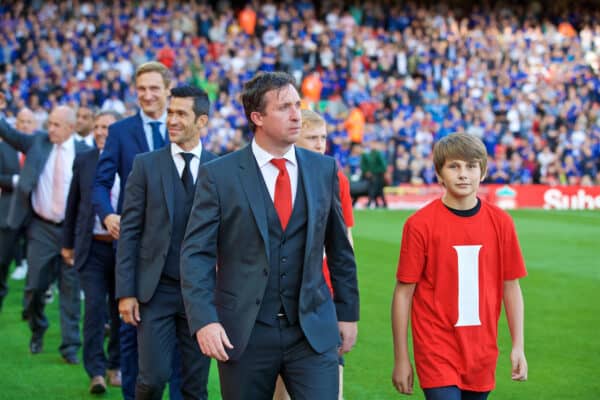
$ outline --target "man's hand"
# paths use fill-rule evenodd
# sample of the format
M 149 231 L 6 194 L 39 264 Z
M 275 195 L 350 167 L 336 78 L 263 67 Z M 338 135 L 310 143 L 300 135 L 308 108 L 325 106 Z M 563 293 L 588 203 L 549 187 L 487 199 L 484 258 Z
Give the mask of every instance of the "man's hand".
M 0 91 L 0 110 L 4 110 L 7 106 L 7 103 L 5 94 Z
M 64 261 L 67 266 L 73 266 L 74 264 L 74 249 L 62 248 L 61 251 L 61 255 Z
M 523 350 L 513 348 L 510 356 L 512 367 L 512 379 L 516 381 L 526 381 L 528 373 L 528 367 L 524 352 Z
M 233 349 L 233 345 L 231 344 L 227 335 L 223 327 L 220 323 L 210 323 L 196 332 L 197 341 L 203 354 L 209 357 L 214 358 L 222 362 L 228 361 L 229 357 L 224 348 Z
M 116 240 L 120 239 L 119 238 L 120 232 L 120 215 L 116 214 L 110 214 L 105 217 L 103 222 L 111 236 Z
M 357 334 L 357 322 L 349 322 L 339 321 L 338 326 L 342 342 L 341 346 L 338 352 L 340 356 L 348 352 L 352 349 L 356 342 Z
M 413 390 L 414 374 L 412 366 L 409 360 L 396 361 L 394 367 L 392 377 L 392 381 L 394 386 L 399 393 L 408 395 L 413 394 Z
M 139 304 L 136 297 L 125 297 L 120 299 L 119 300 L 118 309 L 123 321 L 136 327 L 141 320 L 139 310 Z

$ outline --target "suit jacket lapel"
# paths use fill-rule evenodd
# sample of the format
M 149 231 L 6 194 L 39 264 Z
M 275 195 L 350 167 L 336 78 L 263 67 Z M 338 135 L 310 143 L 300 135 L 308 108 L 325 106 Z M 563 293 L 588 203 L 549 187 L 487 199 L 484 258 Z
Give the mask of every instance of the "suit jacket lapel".
M 174 185 L 172 169 L 173 160 L 171 156 L 170 146 L 166 146 L 159 151 L 159 169 L 161 178 L 163 193 L 166 203 L 170 221 L 172 226 L 173 222 L 174 196 Z
M 53 145 L 50 141 L 47 135 L 38 137 L 29 149 L 23 168 L 20 175 L 18 186 L 27 194 L 31 193 L 36 185 L 38 179 L 41 174 L 50 154 Z
M 267 258 L 270 262 L 270 255 L 268 231 L 266 211 L 264 205 L 264 200 L 260 191 L 260 182 L 261 176 L 253 154 L 249 144 L 240 154 L 240 177 L 241 185 L 246 195 L 256 223 L 264 243 Z
M 312 227 L 314 227 L 316 223 L 315 207 L 314 190 L 313 180 L 321 175 L 318 171 L 313 171 L 314 165 L 313 165 L 305 160 L 303 152 L 296 149 L 296 156 L 298 164 L 298 179 L 301 180 L 303 185 L 306 199 L 307 217 L 307 230 L 304 265 L 308 265 L 308 257 L 309 253 L 308 249 L 312 248 L 312 244 L 314 233 Z M 311 179 L 307 177 L 314 177 Z
M 133 121 L 134 123 L 132 127 L 132 135 L 138 144 L 139 148 L 143 151 L 140 152 L 150 152 L 149 144 L 147 142 L 146 136 L 141 116 L 139 111 L 136 117 Z

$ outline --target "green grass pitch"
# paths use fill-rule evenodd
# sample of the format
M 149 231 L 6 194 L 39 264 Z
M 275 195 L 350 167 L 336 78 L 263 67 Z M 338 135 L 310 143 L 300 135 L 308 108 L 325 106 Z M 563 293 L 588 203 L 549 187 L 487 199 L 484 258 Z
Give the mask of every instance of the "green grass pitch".
M 567 212 L 528 210 L 512 212 L 530 276 L 521 281 L 525 300 L 526 353 L 529 365 L 529 380 L 523 384 L 510 381 L 510 339 L 504 316 L 500 317 L 499 340 L 500 354 L 496 376 L 497 386 L 490 399 L 591 399 L 600 398 L 600 338 L 600 212 L 587 211 Z M 361 317 L 357 347 L 346 358 L 345 383 L 345 398 L 365 400 L 402 398 L 391 386 L 393 357 L 390 321 L 390 305 L 403 223 L 411 212 L 391 211 L 357 211 L 354 233 L 361 294 Z M 93 397 L 87 392 L 89 381 L 82 366 L 69 366 L 62 361 L 57 350 L 60 336 L 57 314 L 57 300 L 46 308 L 52 325 L 46 334 L 43 354 L 33 356 L 28 353 L 29 330 L 25 322 L 20 321 L 20 306 L 23 283 L 9 280 L 10 292 L 0 313 L 0 399 L 88 399 Z M 211 399 L 219 399 L 217 370 L 213 364 L 209 389 Z M 103 399 L 121 399 L 120 390 L 110 387 Z M 423 399 L 422 393 L 417 387 L 412 399 Z

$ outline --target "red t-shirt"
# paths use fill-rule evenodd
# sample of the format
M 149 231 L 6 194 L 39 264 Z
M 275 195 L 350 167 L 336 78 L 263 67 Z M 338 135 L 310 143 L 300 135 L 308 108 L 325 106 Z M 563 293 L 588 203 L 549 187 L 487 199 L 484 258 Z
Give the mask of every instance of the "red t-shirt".
M 353 214 L 352 199 L 350 193 L 350 188 L 349 181 L 341 170 L 338 170 L 338 176 L 340 193 L 340 197 L 342 212 L 346 226 L 350 228 L 354 226 L 354 219 Z M 326 258 L 324 258 L 323 263 L 323 272 L 325 280 L 329 288 L 332 295 L 333 295 L 333 287 L 332 289 L 330 274 L 327 263 Z
M 422 389 L 454 385 L 464 390 L 479 391 L 491 391 L 495 384 L 495 371 L 498 353 L 497 342 L 497 326 L 501 310 L 504 281 L 525 277 L 526 271 L 513 222 L 509 215 L 497 207 L 483 201 L 480 209 L 474 216 L 462 217 L 454 214 L 438 199 L 417 212 L 408 219 L 404 227 L 396 280 L 406 283 L 416 283 L 412 306 L 412 328 L 416 368 Z

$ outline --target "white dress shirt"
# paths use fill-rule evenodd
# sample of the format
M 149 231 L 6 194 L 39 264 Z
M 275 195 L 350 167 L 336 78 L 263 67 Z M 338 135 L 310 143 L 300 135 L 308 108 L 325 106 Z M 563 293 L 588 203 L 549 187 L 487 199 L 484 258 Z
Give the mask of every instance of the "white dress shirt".
M 276 180 L 279 174 L 279 169 L 271 163 L 271 160 L 275 158 L 279 158 L 272 155 L 258 145 L 254 139 L 251 144 L 253 153 L 263 177 L 272 201 L 274 201 L 275 189 Z M 292 208 L 294 204 L 297 190 L 298 178 L 298 166 L 295 151 L 295 147 L 293 144 L 290 149 L 281 158 L 285 158 L 287 171 L 290 178 L 292 197 Z
M 90 133 L 86 136 L 85 137 L 80 135 L 79 133 L 75 133 L 74 136 L 75 140 L 80 142 L 84 142 L 85 144 L 91 148 L 95 147 L 94 137 L 92 133 Z
M 63 185 L 64 202 L 66 205 L 66 200 L 72 178 L 72 167 L 75 156 L 75 142 L 72 136 L 60 145 L 55 144 L 54 144 L 31 197 L 32 207 L 36 214 L 43 218 L 60 224 L 64 219 L 65 209 L 58 213 L 53 212 L 52 207 L 54 188 L 53 189 L 55 165 L 57 149 L 59 146 L 63 149 L 64 174 L 60 179 L 61 185 Z
M 147 143 L 150 151 L 155 151 L 154 147 L 153 138 L 152 128 L 149 122 L 159 122 L 161 123 L 159 127 L 160 132 L 165 143 L 167 142 L 166 133 L 166 119 L 167 116 L 166 111 L 159 118 L 155 120 L 146 115 L 143 111 L 140 111 L 140 114 L 143 124 L 144 131 Z
M 199 144 L 189 152 L 184 151 L 180 146 L 175 143 L 170 143 L 171 149 L 171 154 L 176 168 L 178 172 L 179 177 L 181 177 L 183 173 L 183 169 L 185 168 L 185 161 L 180 153 L 189 153 L 194 155 L 190 162 L 190 168 L 194 183 L 196 182 L 201 155 L 202 149 L 202 145 L 200 141 Z

